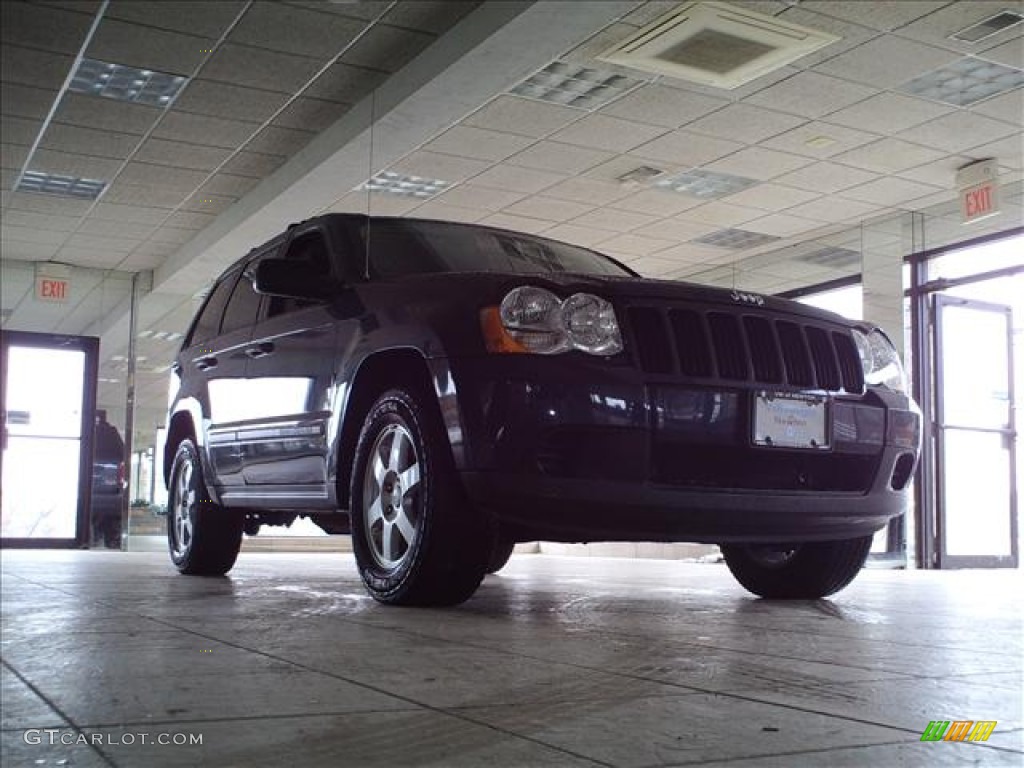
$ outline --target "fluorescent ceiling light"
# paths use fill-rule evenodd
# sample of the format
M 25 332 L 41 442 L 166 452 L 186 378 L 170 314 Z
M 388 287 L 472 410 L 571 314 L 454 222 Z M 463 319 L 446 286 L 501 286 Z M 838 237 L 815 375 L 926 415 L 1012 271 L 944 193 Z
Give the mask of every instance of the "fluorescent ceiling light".
M 1006 10 L 972 25 L 950 36 L 953 39 L 973 44 L 981 41 L 1008 28 L 1024 21 L 1024 15 L 1016 11 Z
M 655 182 L 654 186 L 686 194 L 703 199 L 712 199 L 735 193 L 756 184 L 757 180 L 723 173 L 694 169 Z
M 717 231 L 696 239 L 692 242 L 735 250 L 741 250 L 766 244 L 780 239 L 780 237 L 739 229 L 730 228 Z
M 106 185 L 106 181 L 91 179 L 85 179 L 68 175 L 57 174 L 35 171 L 26 171 L 18 183 L 17 191 L 85 199 L 96 199 L 103 191 Z
M 410 197 L 423 199 L 432 197 L 451 186 L 449 182 L 415 176 L 409 176 L 389 171 L 385 171 L 375 176 L 358 187 L 355 191 L 370 191 L 405 197 Z
M 971 57 L 965 57 L 947 66 L 916 78 L 900 86 L 898 90 L 908 94 L 937 101 L 956 106 L 967 106 L 1024 85 L 1024 71 Z
M 613 72 L 557 61 L 552 63 L 511 89 L 511 93 L 558 104 L 592 110 L 604 105 L 640 84 L 644 81 Z
M 186 82 L 187 77 L 146 69 L 141 69 L 92 59 L 82 58 L 68 88 L 74 92 L 95 95 L 123 101 L 135 102 L 160 107 L 169 106 Z

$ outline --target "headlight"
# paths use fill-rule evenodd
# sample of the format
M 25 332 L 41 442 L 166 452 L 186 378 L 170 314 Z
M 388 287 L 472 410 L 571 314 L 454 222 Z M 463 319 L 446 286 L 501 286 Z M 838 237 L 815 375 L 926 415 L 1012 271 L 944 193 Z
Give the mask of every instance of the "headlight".
M 622 351 L 621 335 L 613 307 L 607 300 L 591 294 L 577 293 L 563 300 L 550 291 L 535 286 L 524 286 L 512 290 L 504 298 L 500 306 L 485 309 L 482 314 L 482 323 L 488 350 L 494 352 L 520 352 L 540 354 L 555 354 L 577 350 L 593 355 L 610 356 Z
M 907 393 L 906 376 L 898 352 L 886 336 L 880 331 L 876 329 L 867 334 L 854 329 L 853 334 L 860 356 L 866 385 L 883 385 L 894 391 Z

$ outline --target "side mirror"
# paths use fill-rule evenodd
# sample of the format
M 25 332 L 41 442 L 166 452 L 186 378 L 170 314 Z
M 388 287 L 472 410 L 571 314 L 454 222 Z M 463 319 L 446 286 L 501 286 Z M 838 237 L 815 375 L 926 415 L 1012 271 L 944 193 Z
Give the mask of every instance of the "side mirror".
M 267 258 L 257 263 L 253 279 L 254 288 L 257 293 L 306 300 L 326 300 L 336 296 L 342 286 L 338 281 L 324 275 L 310 264 L 302 261 L 274 258 Z

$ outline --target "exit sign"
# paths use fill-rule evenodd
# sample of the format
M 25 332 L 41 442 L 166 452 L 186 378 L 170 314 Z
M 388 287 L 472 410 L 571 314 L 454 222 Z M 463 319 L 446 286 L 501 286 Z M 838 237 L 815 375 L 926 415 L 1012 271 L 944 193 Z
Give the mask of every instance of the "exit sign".
M 999 186 L 997 182 L 996 160 L 984 160 L 966 166 L 958 171 L 956 179 L 963 223 L 970 223 L 1000 213 Z
M 35 299 L 40 302 L 53 303 L 64 303 L 70 299 L 71 287 L 71 277 L 70 270 L 62 265 L 41 263 L 36 265 L 35 282 Z

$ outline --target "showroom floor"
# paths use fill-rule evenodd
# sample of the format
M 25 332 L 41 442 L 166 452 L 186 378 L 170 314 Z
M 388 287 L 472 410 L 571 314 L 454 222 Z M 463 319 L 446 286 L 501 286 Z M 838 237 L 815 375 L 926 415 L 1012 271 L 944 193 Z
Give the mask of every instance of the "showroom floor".
M 229 579 L 178 577 L 163 553 L 6 551 L 2 552 L 2 762 L 6 766 L 387 766 L 848 766 L 1023 765 L 1024 755 L 1021 690 L 1024 665 L 1020 571 L 928 572 L 868 571 L 834 600 L 780 604 L 749 598 L 720 564 L 517 555 L 502 573 L 488 578 L 475 598 L 456 610 L 400 609 L 379 606 L 364 595 L 349 554 L 243 554 Z M 930 720 L 996 720 L 987 744 L 919 741 Z

